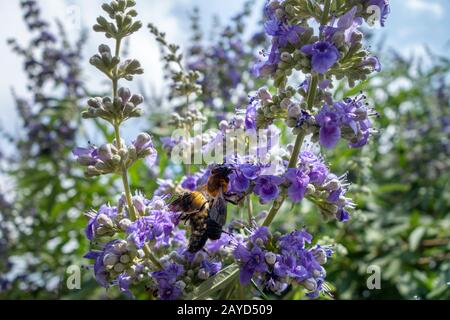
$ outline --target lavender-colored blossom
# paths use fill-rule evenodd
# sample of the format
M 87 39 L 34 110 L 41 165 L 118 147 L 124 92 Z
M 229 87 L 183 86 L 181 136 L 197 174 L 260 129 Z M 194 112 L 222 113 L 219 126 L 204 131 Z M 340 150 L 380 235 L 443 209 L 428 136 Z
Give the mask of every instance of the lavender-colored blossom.
M 201 269 L 207 275 L 207 279 L 208 278 L 215 275 L 216 274 L 222 269 L 222 263 L 220 262 L 212 262 L 207 260 L 203 260 L 200 265 Z
M 265 272 L 269 269 L 265 261 L 265 257 L 264 253 L 260 247 L 254 246 L 250 251 L 243 245 L 239 244 L 236 248 L 233 253 L 234 257 L 242 264 L 240 275 L 240 280 L 243 285 L 249 284 L 253 276 L 257 272 Z
M 278 64 L 281 60 L 280 59 L 280 53 L 276 45 L 274 44 L 273 44 L 270 52 L 266 61 L 263 61 L 259 62 L 253 66 L 252 71 L 253 69 L 253 74 L 257 77 L 264 77 L 274 74 L 277 69 Z
M 391 9 L 390 8 L 389 0 L 365 0 L 365 1 L 369 6 L 373 5 L 378 6 L 380 10 L 380 14 L 379 19 L 381 26 L 385 27 L 385 23 L 389 14 L 390 14 Z
M 305 197 L 306 189 L 310 181 L 310 177 L 301 170 L 293 168 L 289 168 L 284 177 L 291 183 L 288 189 L 288 196 L 294 203 L 299 202 Z
M 262 203 L 266 203 L 275 199 L 276 199 L 280 191 L 279 186 L 281 184 L 285 181 L 282 177 L 265 175 L 257 178 L 256 183 L 254 189 L 255 194 L 259 195 Z
M 112 229 L 113 225 L 113 220 L 116 218 L 118 211 L 116 207 L 111 207 L 107 205 L 103 205 L 98 211 L 95 216 L 91 218 L 85 230 L 85 233 L 88 240 L 92 241 L 94 237 L 98 235 L 100 236 L 108 234 L 107 229 Z M 104 230 L 102 234 L 98 234 L 97 230 L 101 230 L 100 229 Z
M 327 148 L 331 148 L 335 147 L 341 136 L 340 121 L 339 115 L 333 112 L 326 104 L 320 111 L 316 118 L 317 122 L 320 127 L 320 142 L 323 146 Z
M 133 241 L 138 248 L 142 248 L 147 241 L 156 240 L 158 244 L 166 244 L 170 239 L 170 235 L 174 228 L 174 224 L 171 216 L 169 212 L 165 211 L 157 210 L 151 210 L 148 216 L 142 217 L 137 220 L 132 224 L 129 227 L 127 231 L 131 240 Z
M 259 242 L 261 245 L 266 244 L 269 239 L 270 235 L 269 228 L 264 226 L 262 227 L 260 227 L 253 231 L 249 239 L 254 245 L 258 245 Z
M 301 48 L 301 51 L 308 56 L 312 57 L 311 61 L 312 69 L 316 72 L 323 74 L 327 72 L 340 58 L 340 54 L 335 45 L 327 41 L 320 41 L 310 45 L 306 45 Z
M 250 185 L 250 181 L 255 180 L 258 176 L 261 171 L 260 167 L 256 165 L 250 164 L 242 164 L 236 166 L 234 172 L 229 176 L 230 180 L 230 191 L 239 193 L 246 192 Z
M 182 295 L 182 291 L 177 285 L 177 279 L 184 274 L 185 271 L 183 266 L 179 264 L 174 263 L 169 265 L 162 270 L 151 273 L 151 277 L 155 280 L 158 286 L 158 295 L 161 300 L 174 300 L 178 298 Z
M 286 235 L 281 237 L 278 241 L 279 247 L 282 253 L 290 254 L 298 252 L 305 248 L 305 243 L 311 243 L 312 239 L 312 235 L 305 230 L 298 230 Z
M 185 189 L 193 191 L 197 188 L 197 182 L 199 178 L 199 177 L 195 175 L 191 175 L 184 178 L 181 184 L 181 186 Z

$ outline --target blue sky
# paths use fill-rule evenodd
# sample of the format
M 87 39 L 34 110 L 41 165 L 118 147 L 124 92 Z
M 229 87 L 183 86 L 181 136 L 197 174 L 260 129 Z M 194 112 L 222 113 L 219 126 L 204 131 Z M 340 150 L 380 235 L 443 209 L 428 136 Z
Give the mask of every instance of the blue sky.
M 412 53 L 420 54 L 423 50 L 423 45 L 426 44 L 439 53 L 449 55 L 450 51 L 450 0 L 391 0 L 392 12 L 386 27 L 376 32 L 380 35 L 386 36 L 388 46 L 393 47 L 408 55 Z M 194 5 L 200 7 L 203 18 L 202 25 L 204 29 L 210 29 L 213 14 L 220 17 L 221 21 L 225 22 L 242 8 L 243 0 L 138 0 L 138 9 L 141 19 L 145 22 L 153 22 L 162 30 L 166 31 L 170 40 L 183 45 L 188 41 L 189 34 L 184 31 L 189 27 L 188 13 Z M 21 14 L 18 1 L 2 1 L 0 13 L 0 52 L 1 56 L 0 65 L 2 72 L 0 79 L 0 123 L 10 131 L 15 131 L 20 127 L 15 113 L 15 109 L 10 90 L 13 86 L 19 93 L 26 93 L 25 88 L 26 80 L 23 76 L 21 62 L 10 50 L 6 45 L 6 39 L 13 36 L 26 43 L 28 36 L 21 19 Z M 66 23 L 70 32 L 76 35 L 79 25 L 89 26 L 93 24 L 99 12 L 100 4 L 104 1 L 94 0 L 40 0 L 45 17 L 51 20 L 58 17 Z M 144 28 L 136 35 L 131 43 L 130 54 L 141 60 L 146 71 L 145 82 L 153 84 L 157 88 L 161 89 L 162 79 L 158 47 Z M 95 53 L 97 45 L 104 39 L 91 32 L 89 43 L 85 51 L 85 58 Z M 100 83 L 100 79 L 92 68 L 86 64 L 86 78 L 93 83 Z M 251 18 L 251 25 L 256 28 L 260 17 L 259 8 Z M 258 8 L 264 3 L 264 0 L 258 0 Z

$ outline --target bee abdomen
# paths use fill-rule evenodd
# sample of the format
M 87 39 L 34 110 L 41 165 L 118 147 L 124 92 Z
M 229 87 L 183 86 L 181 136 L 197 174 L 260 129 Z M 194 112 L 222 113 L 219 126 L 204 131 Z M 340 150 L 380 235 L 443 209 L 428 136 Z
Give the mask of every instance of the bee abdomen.
M 221 237 L 223 230 L 222 231 L 222 226 L 215 221 L 211 219 L 208 218 L 206 222 L 207 222 L 207 235 L 209 239 L 214 240 L 219 240 Z

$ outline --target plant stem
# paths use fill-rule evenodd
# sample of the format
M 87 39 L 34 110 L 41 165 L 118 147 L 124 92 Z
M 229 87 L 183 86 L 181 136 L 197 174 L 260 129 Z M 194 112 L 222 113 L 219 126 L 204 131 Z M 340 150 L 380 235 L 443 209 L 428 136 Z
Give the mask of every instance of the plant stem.
M 251 225 L 253 220 L 253 203 L 252 201 L 251 196 L 250 194 L 247 198 L 248 219 L 249 225 Z
M 286 190 L 282 190 L 278 198 L 274 202 L 262 226 L 269 227 L 278 212 L 286 199 L 287 195 Z M 289 163 L 289 168 L 296 168 L 297 166 L 298 159 L 306 134 L 302 132 L 297 135 L 296 140 Z M 316 92 L 318 81 L 318 74 L 312 74 L 311 81 L 309 85 L 307 99 L 307 106 L 310 111 L 314 105 L 314 101 L 316 96 Z
M 321 24 L 324 25 L 328 22 L 329 13 L 331 5 L 331 0 L 325 0 L 324 9 L 321 21 Z
M 138 213 L 136 211 L 132 201 L 132 194 L 131 189 L 129 183 L 128 175 L 128 171 L 122 159 L 121 162 L 121 175 L 124 188 L 127 205 L 129 210 L 130 220 L 134 221 L 140 218 Z M 158 260 L 153 254 L 148 244 L 144 244 L 143 250 L 146 256 L 156 267 L 161 269 L 163 267 Z M 118 149 L 120 150 L 122 147 L 122 143 L 120 133 L 120 122 L 115 122 L 113 126 L 114 126 L 115 137 Z M 114 71 L 112 83 L 113 83 L 113 101 L 115 101 L 117 97 L 118 93 L 118 77 L 117 73 L 118 67 Z M 116 41 L 116 47 L 115 54 L 118 59 L 120 55 L 121 40 L 119 37 Z

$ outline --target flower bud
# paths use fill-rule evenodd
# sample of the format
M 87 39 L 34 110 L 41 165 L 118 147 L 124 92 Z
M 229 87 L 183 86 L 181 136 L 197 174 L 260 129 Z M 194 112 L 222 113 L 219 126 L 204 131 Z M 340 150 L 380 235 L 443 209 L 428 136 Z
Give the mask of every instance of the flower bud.
M 124 218 L 126 219 L 122 219 L 119 223 L 119 226 L 122 231 L 126 232 L 128 228 L 132 223 L 131 220 Z
M 134 196 L 132 199 L 133 204 L 136 209 L 140 212 L 145 212 L 146 207 L 141 196 Z
M 125 266 L 121 263 L 117 263 L 116 265 L 115 263 L 113 270 L 116 272 L 120 273 L 124 271 L 125 270 Z
M 202 268 L 202 269 L 199 270 L 197 275 L 199 279 L 203 280 L 207 280 L 208 279 L 210 275 L 209 274 L 206 270 Z
M 300 115 L 301 114 L 301 110 L 299 106 L 293 104 L 288 107 L 288 116 L 289 118 L 293 118 L 297 119 Z
M 271 252 L 267 252 L 265 255 L 265 261 L 270 265 L 274 265 L 276 262 L 276 256 L 275 254 Z
M 131 95 L 131 93 L 129 89 L 123 87 L 118 90 L 118 94 L 124 104 L 130 99 Z
M 309 278 L 301 283 L 307 290 L 312 292 L 317 290 L 317 283 L 315 279 L 311 278 Z
M 111 267 L 111 268 L 118 262 L 118 258 L 115 254 L 109 253 L 103 257 L 103 263 L 105 266 L 106 267 Z
M 323 265 L 327 263 L 327 255 L 325 251 L 321 247 L 314 252 L 314 256 L 315 256 L 317 262 L 321 265 Z
M 111 219 L 105 214 L 99 214 L 97 218 L 97 222 L 102 226 L 110 227 L 111 228 L 113 227 L 113 223 Z
M 263 88 L 258 91 L 258 96 L 261 100 L 265 101 L 273 99 L 272 98 L 272 96 L 268 90 L 264 88 Z
M 165 206 L 166 205 L 164 201 L 165 200 L 159 199 L 158 199 L 153 202 L 153 209 L 156 210 L 162 210 Z
M 131 260 L 129 256 L 127 255 L 122 255 L 120 258 L 120 262 L 124 264 L 128 264 L 130 261 Z
M 308 184 L 306 190 L 306 195 L 313 195 L 316 191 L 316 189 L 314 185 L 312 184 Z
M 341 184 L 338 179 L 333 179 L 324 185 L 324 188 L 329 191 L 335 191 L 341 188 Z

